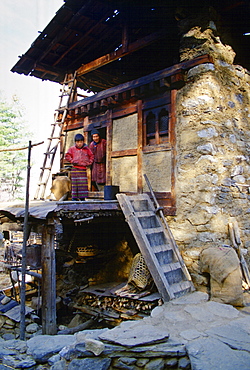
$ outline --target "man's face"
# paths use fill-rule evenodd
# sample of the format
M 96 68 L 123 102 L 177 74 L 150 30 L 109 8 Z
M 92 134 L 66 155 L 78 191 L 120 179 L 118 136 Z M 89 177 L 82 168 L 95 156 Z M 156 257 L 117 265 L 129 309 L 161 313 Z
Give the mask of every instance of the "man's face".
M 100 141 L 100 136 L 97 134 L 93 134 L 92 138 L 93 136 L 93 140 L 96 144 L 97 143 Z
M 83 147 L 84 143 L 84 141 L 82 140 L 77 140 L 75 143 L 77 148 L 79 148 L 79 149 Z

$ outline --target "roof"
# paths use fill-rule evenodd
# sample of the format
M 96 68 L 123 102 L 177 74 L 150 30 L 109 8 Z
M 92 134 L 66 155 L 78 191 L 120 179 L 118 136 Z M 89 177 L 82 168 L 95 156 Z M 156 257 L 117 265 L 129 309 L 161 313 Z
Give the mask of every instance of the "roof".
M 219 15 L 219 35 L 222 41 L 232 46 L 236 53 L 235 62 L 250 70 L 250 36 L 242 36 L 250 30 L 249 20 L 250 12 L 249 0 L 241 1 L 232 0 L 210 1 L 198 1 L 190 0 L 187 6 L 185 1 L 173 0 L 164 1 L 160 0 L 65 0 L 64 4 L 26 52 L 13 67 L 10 71 L 36 77 L 42 79 L 62 83 L 65 74 L 78 70 L 78 86 L 86 90 L 97 92 L 144 76 L 170 66 L 179 62 L 179 51 L 180 31 L 178 27 L 178 20 L 193 15 L 205 5 L 213 5 Z
M 50 201 L 46 200 L 44 201 L 40 200 L 38 201 L 30 201 L 28 211 L 29 217 L 38 220 L 43 220 L 55 213 L 59 212 L 61 216 L 70 213 L 72 218 L 78 219 L 81 218 L 81 214 L 86 214 L 90 213 L 95 214 L 93 213 L 97 212 L 101 215 L 105 215 L 109 216 L 113 212 L 121 211 L 117 200 L 107 200 L 109 201 L 99 200 L 101 201 L 91 200 L 82 202 L 70 201 Z M 0 203 L 0 216 L 4 216 L 8 218 L 13 221 L 23 220 L 25 216 L 25 204 L 16 202 L 7 202 L 3 203 Z M 8 222 L 5 218 L 3 222 Z
M 46 219 L 47 215 L 55 210 L 58 202 L 54 201 L 31 201 L 29 204 L 29 216 L 39 219 Z M 3 215 L 8 217 L 13 220 L 17 219 L 21 219 L 25 217 L 25 204 L 23 203 L 12 202 L 8 202 L 4 203 L 0 203 L 0 215 Z

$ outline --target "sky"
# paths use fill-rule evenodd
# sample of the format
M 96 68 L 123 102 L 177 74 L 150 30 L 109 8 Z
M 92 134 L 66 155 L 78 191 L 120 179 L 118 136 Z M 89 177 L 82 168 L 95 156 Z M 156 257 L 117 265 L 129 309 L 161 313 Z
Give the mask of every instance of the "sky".
M 30 47 L 32 43 L 39 35 L 39 31 L 43 30 L 54 16 L 58 9 L 64 4 L 64 0 L 1 0 L 0 7 L 0 33 L 1 37 L 0 60 L 0 88 L 1 94 L 7 101 L 11 101 L 11 97 L 16 94 L 19 99 L 21 104 L 24 108 L 24 118 L 30 130 L 34 134 L 32 138 L 27 138 L 27 146 L 30 139 L 34 144 L 43 141 L 46 143 L 38 147 L 33 147 L 31 154 L 32 167 L 31 170 L 31 194 L 35 185 L 38 181 L 41 166 L 44 158 L 43 154 L 47 145 L 47 139 L 50 135 L 51 128 L 54 118 L 54 113 L 59 104 L 60 85 L 56 83 L 41 80 L 35 77 L 22 75 L 10 71 L 19 59 L 18 56 L 24 55 Z

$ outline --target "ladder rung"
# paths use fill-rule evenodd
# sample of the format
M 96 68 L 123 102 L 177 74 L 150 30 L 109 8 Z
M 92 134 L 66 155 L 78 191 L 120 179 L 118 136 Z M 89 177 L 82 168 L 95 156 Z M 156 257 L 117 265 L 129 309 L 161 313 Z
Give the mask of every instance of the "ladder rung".
M 47 152 L 43 154 L 47 156 L 48 155 L 53 155 L 55 153 L 53 152 Z
M 173 263 L 169 263 L 165 265 L 162 265 L 162 270 L 163 268 L 164 273 L 169 273 L 167 272 L 175 271 L 180 269 L 182 270 L 181 266 L 179 262 L 175 262 Z
M 189 288 L 191 289 L 191 285 L 189 281 L 182 281 L 184 282 L 176 283 L 172 284 L 170 287 L 171 290 L 173 294 L 183 291 Z
M 161 245 L 153 246 L 152 245 L 152 249 L 154 253 L 158 253 L 167 251 L 171 251 L 173 250 L 171 246 L 166 244 Z
M 56 111 L 60 111 L 58 112 L 63 111 L 69 109 L 65 106 L 66 107 L 61 107 L 57 109 L 54 110 Z
M 144 231 L 146 235 L 151 234 L 160 234 L 158 233 L 163 232 L 162 227 L 157 227 L 155 228 L 151 228 L 143 229 L 143 231 Z
M 51 167 L 40 167 L 41 170 L 51 170 Z
M 155 212 L 153 211 L 135 211 L 136 217 L 140 218 L 142 217 L 146 217 L 155 216 Z
M 65 136 L 63 135 L 62 135 L 58 137 L 54 137 L 48 138 L 48 140 L 59 139 L 60 139 L 61 136 Z

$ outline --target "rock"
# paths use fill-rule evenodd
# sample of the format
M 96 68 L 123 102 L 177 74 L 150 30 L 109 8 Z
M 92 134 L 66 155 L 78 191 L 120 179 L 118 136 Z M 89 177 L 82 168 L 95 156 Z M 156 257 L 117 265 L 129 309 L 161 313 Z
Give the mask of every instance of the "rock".
M 25 353 L 27 349 L 27 347 L 26 342 L 18 339 L 14 339 L 6 341 L 2 344 L 5 348 L 16 350 L 20 353 Z
M 165 363 L 163 359 L 154 359 L 150 361 L 145 365 L 145 370 L 155 370 L 155 369 L 159 370 L 163 370 L 165 367 Z
M 214 144 L 209 143 L 207 144 L 201 145 L 197 147 L 197 151 L 202 154 L 206 154 L 215 155 L 216 153 L 216 151 L 213 145 Z
M 180 335 L 185 339 L 190 340 L 198 338 L 204 335 L 201 332 L 194 329 L 189 329 L 191 330 L 186 330 L 181 332 Z
M 1 300 L 1 304 L 5 305 L 11 301 L 11 298 L 6 296 L 3 296 L 5 297 Z
M 231 348 L 236 349 L 240 351 L 248 351 L 250 355 L 250 330 L 246 330 L 242 327 L 240 327 L 235 324 L 228 324 L 230 325 L 225 325 L 209 329 L 205 332 L 210 336 L 215 338 L 226 344 L 228 344 Z M 247 327 L 247 321 L 246 319 L 245 327 Z M 250 317 L 248 321 L 249 323 L 250 321 Z
M 12 333 L 4 333 L 2 337 L 3 339 L 7 341 L 10 340 L 15 339 L 15 335 Z
M 180 359 L 178 363 L 178 368 L 181 369 L 190 369 L 190 360 L 186 357 L 184 357 Z
M 111 359 L 106 358 L 102 359 L 96 358 L 87 358 L 83 359 L 75 359 L 71 361 L 68 367 L 68 370 L 108 370 L 109 367 L 111 363 Z
M 57 362 L 60 361 L 61 357 L 59 354 L 55 354 L 57 355 L 54 355 L 48 359 L 48 364 L 51 366 Z
M 16 353 L 16 351 L 15 350 L 6 348 L 0 347 L 0 358 L 1 360 L 4 356 L 11 355 L 15 355 Z
M 104 350 L 105 346 L 103 342 L 94 339 L 88 338 L 86 338 L 85 341 L 85 349 L 93 353 L 97 356 L 101 354 Z
M 124 322 L 119 326 L 112 329 L 99 336 L 100 339 L 105 341 L 122 345 L 126 347 L 130 347 L 143 345 L 155 343 L 163 342 L 167 341 L 169 335 L 165 330 L 155 326 L 154 330 L 151 325 L 142 325 L 141 322 L 135 322 Z
M 63 370 L 67 368 L 67 364 L 65 360 L 63 359 L 61 360 L 60 360 L 56 362 L 51 366 L 51 370 Z
M 190 342 L 186 346 L 191 363 L 192 370 L 199 370 L 224 369 L 230 370 L 241 369 L 247 369 L 250 362 L 250 353 L 243 351 L 236 351 L 232 349 L 228 346 L 220 341 L 216 339 L 210 337 L 208 338 L 197 339 Z
M 47 361 L 51 356 L 59 352 L 62 348 L 74 343 L 75 341 L 74 336 L 68 335 L 53 336 L 47 335 L 39 335 L 33 337 L 27 341 L 27 354 L 32 355 L 35 360 L 42 363 Z
M 135 364 L 137 360 L 136 358 L 126 357 L 122 357 L 118 359 L 120 360 L 120 361 L 127 365 L 133 365 Z
M 30 323 L 27 327 L 26 325 L 26 332 L 29 333 L 33 333 L 37 332 L 38 328 L 39 328 L 38 324 L 34 323 L 31 324 Z
M 9 366 L 13 368 L 29 368 L 32 366 L 36 365 L 36 361 L 31 357 L 26 355 L 20 355 L 12 356 L 8 355 L 3 357 L 2 362 L 5 365 Z

